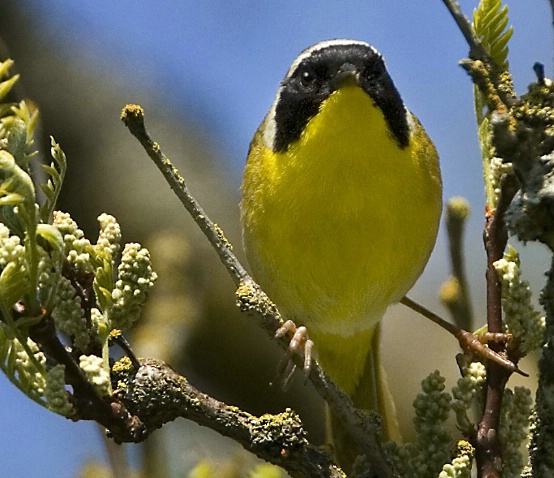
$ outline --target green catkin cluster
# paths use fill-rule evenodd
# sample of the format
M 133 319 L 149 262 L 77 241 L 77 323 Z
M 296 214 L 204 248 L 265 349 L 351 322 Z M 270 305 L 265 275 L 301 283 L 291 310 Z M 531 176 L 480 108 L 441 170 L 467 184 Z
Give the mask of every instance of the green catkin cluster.
M 470 433 L 474 427 L 473 421 L 467 413 L 477 404 L 482 403 L 485 383 L 486 379 L 486 372 L 485 365 L 480 362 L 471 362 L 463 371 L 463 376 L 459 378 L 456 385 L 452 389 L 452 394 L 454 398 L 452 405 L 452 410 L 456 413 L 457 426 L 464 432 Z
M 421 478 L 418 472 L 419 466 L 418 456 L 419 452 L 418 446 L 414 443 L 405 443 L 401 444 L 394 442 L 389 442 L 384 445 L 384 449 L 389 463 L 394 471 L 396 476 L 404 478 Z
M 24 248 L 19 237 L 15 235 L 10 235 L 10 231 L 4 224 L 0 223 L 0 269 L 5 269 L 8 264 L 12 263 L 19 267 L 24 267 Z
M 512 164 L 504 162 L 502 158 L 495 156 L 493 156 L 490 160 L 487 176 L 485 179 L 488 187 L 492 193 L 492 200 L 490 204 L 495 208 L 497 204 L 501 193 L 500 184 L 501 177 L 512 172 L 513 168 Z
M 456 455 L 452 462 L 444 465 L 438 478 L 470 478 L 471 476 L 472 463 L 474 452 L 473 448 L 467 441 L 458 441 Z
M 449 464 L 445 464 L 440 474 L 439 473 L 439 478 L 470 478 L 471 474 L 471 459 L 468 455 L 463 455 L 459 457 L 457 457 Z
M 451 406 L 451 395 L 444 391 L 445 379 L 437 369 L 422 381 L 422 393 L 418 394 L 413 404 L 415 411 L 414 424 L 421 452 L 420 456 L 423 468 L 426 468 L 429 476 L 438 474 L 444 463 L 449 460 L 453 442 L 450 432 L 444 425 L 450 414 Z
M 15 235 L 10 235 L 10 231 L 4 224 L 0 223 L 0 307 L 10 307 L 18 297 L 17 296 L 25 285 L 27 278 L 25 262 L 25 249 L 19 237 Z
M 93 355 L 81 355 L 79 359 L 79 365 L 84 372 L 88 380 L 96 389 L 101 396 L 108 396 L 111 392 L 110 374 L 105 369 L 103 365 L 103 358 Z
M 113 304 L 109 311 L 109 316 L 112 328 L 123 330 L 129 328 L 138 318 L 143 305 L 146 301 L 150 290 L 157 278 L 157 274 L 152 269 L 149 251 L 135 243 L 125 244 L 122 254 L 121 262 L 118 268 L 118 279 L 112 292 L 112 298 Z
M 56 273 L 56 266 L 49 255 L 40 247 L 40 257 L 38 265 L 38 291 L 41 303 L 44 304 L 45 308 L 50 309 L 45 305 L 49 303 L 53 292 L 57 289 L 57 282 L 59 278 Z
M 45 390 L 44 391 L 44 395 L 49 408 L 53 411 L 64 416 L 69 417 L 74 414 L 74 409 L 69 399 L 68 394 L 65 388 L 65 366 L 61 365 L 56 365 L 49 370 L 47 374 Z
M 502 284 L 502 303 L 504 314 L 505 331 L 511 333 L 518 342 L 519 349 L 522 353 L 526 354 L 541 347 L 544 339 L 545 319 L 531 304 L 531 290 L 527 281 L 522 280 L 521 275 L 519 255 L 515 249 L 509 247 L 502 258 L 494 264 Z
M 114 217 L 103 212 L 98 218 L 100 229 L 99 236 L 95 248 L 98 255 L 105 256 L 109 250 L 111 259 L 115 259 L 120 249 L 121 231 L 120 226 Z
M 393 442 L 387 443 L 385 447 L 387 456 L 397 475 L 403 478 L 425 478 L 438 475 L 444 464 L 450 461 L 452 448 L 454 443 L 451 435 L 445 424 L 449 417 L 451 406 L 451 395 L 445 391 L 445 379 L 440 375 L 439 371 L 435 371 L 421 382 L 422 390 L 414 400 L 413 405 L 415 410 L 414 425 L 417 435 L 417 443 L 398 444 Z
M 503 396 L 502 409 L 502 418 L 500 428 L 500 438 L 503 448 L 503 471 L 502 478 L 520 478 L 525 461 L 521 451 L 521 444 L 527 437 L 527 430 L 529 425 L 532 408 L 532 400 L 530 390 L 524 387 L 515 387 L 513 391 L 507 388 Z
M 29 389 L 31 389 L 39 396 L 44 393 L 46 382 L 44 371 L 46 363 L 46 358 L 42 352 L 40 352 L 35 342 L 28 338 L 25 348 L 18 339 L 13 339 L 13 347 L 15 351 L 15 369 L 19 377 L 20 381 L 26 383 Z M 29 356 L 28 350 L 33 355 Z
M 46 178 L 45 184 L 33 183 L 29 162 L 37 155 L 33 149 L 33 132 L 39 112 L 22 101 L 18 105 L 2 101 L 18 79 L 17 75 L 7 79 L 12 60 L 0 62 L 0 368 L 14 385 L 38 403 L 64 416 L 72 416 L 71 388 L 66 388 L 64 368 L 52 357 L 46 357 L 27 335 L 33 327 L 52 316 L 56 332 L 64 345 L 76 356 L 81 355 L 80 364 L 91 383 L 104 395 L 110 394 L 108 343 L 112 322 L 119 328 L 127 327 L 136 321 L 156 276 L 152 270 L 148 251 L 136 244 L 127 245 L 118 270 L 117 262 L 120 253 L 121 229 L 115 218 L 107 214 L 99 215 L 100 232 L 96 244 L 92 244 L 69 214 L 55 210 L 67 168 L 67 158 L 53 137 L 51 143 L 52 163 L 40 165 Z M 36 196 L 38 188 L 44 193 L 39 206 Z M 52 335 L 47 340 L 57 340 Z
M 99 309 L 95 307 L 91 309 L 91 326 L 96 330 L 105 332 L 105 330 L 109 326 L 107 325 L 105 317 Z M 100 334 L 103 335 L 105 334 Z
M 59 283 L 57 289 L 57 298 L 56 305 L 52 313 L 57 329 L 73 338 L 75 345 L 81 350 L 86 350 L 89 343 L 90 335 L 89 325 L 86 320 L 79 295 L 71 283 L 71 281 L 64 277 L 60 277 Z
M 93 266 L 91 260 L 92 246 L 89 240 L 85 238 L 82 230 L 78 228 L 77 224 L 68 213 L 58 211 L 54 211 L 53 216 L 53 224 L 59 231 L 62 235 L 65 247 L 65 253 L 67 261 L 77 270 L 91 272 L 93 271 Z
M 70 339 L 70 343 L 82 352 L 87 352 L 92 344 L 98 345 L 106 340 L 112 328 L 126 329 L 138 319 L 142 307 L 157 276 L 152 270 L 149 251 L 138 244 L 127 244 L 122 254 L 121 262 L 117 270 L 117 280 L 114 285 L 112 274 L 115 260 L 119 253 L 121 236 L 120 226 L 112 215 L 103 214 L 99 217 L 100 231 L 97 244 L 93 246 L 67 212 L 53 211 L 53 226 L 41 225 L 44 235 L 52 238 L 51 245 L 59 244 L 58 251 L 54 247 L 48 252 L 37 244 L 38 297 L 43 308 L 51 314 L 57 330 Z M 45 357 L 38 350 L 37 346 L 29 339 L 25 349 L 16 339 L 10 339 L 16 357 L 14 371 L 24 385 L 24 390 L 42 404 L 44 399 L 51 410 L 66 416 L 72 413 L 71 404 L 68 400 L 62 371 L 55 367 L 47 370 Z M 17 235 L 13 235 L 5 225 L 0 222 L 0 285 L 5 278 L 8 285 L 15 283 L 14 277 L 18 278 L 19 288 L 4 287 L 0 293 L 0 304 L 9 309 L 21 296 L 22 292 L 28 288 L 25 272 L 26 254 L 25 246 Z M 63 261 L 78 274 L 84 272 L 105 279 L 101 286 L 111 300 L 98 303 L 104 307 L 91 309 L 90 320 L 86 319 L 81 297 L 74 282 L 62 274 Z M 103 396 L 110 393 L 109 369 L 107 365 L 107 356 L 82 355 L 80 363 L 88 378 Z

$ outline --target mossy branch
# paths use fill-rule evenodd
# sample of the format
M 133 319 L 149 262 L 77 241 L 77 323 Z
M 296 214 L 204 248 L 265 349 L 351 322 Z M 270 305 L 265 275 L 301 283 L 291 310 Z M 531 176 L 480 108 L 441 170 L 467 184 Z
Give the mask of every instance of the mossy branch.
M 309 444 L 305 431 L 299 417 L 290 408 L 277 415 L 266 414 L 258 417 L 219 401 L 197 390 L 183 377 L 179 375 L 163 362 L 151 359 L 142 360 L 138 370 L 134 368 L 128 358 L 124 358 L 114 365 L 112 372 L 114 394 L 135 416 L 140 416 L 144 429 L 144 438 L 165 423 L 181 418 L 192 420 L 238 442 L 246 449 L 262 459 L 282 467 L 293 477 L 311 477 L 344 478 L 344 474 L 333 462 L 329 455 L 322 449 Z

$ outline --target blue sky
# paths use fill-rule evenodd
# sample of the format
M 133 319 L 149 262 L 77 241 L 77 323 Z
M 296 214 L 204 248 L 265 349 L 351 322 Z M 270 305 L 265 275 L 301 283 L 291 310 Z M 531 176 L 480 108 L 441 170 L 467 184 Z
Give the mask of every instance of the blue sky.
M 108 75 L 116 75 L 121 82 L 149 91 L 174 114 L 186 114 L 199 127 L 214 134 L 221 149 L 226 151 L 237 187 L 250 139 L 271 104 L 278 84 L 292 61 L 303 48 L 323 39 L 346 37 L 368 41 L 380 50 L 406 103 L 418 116 L 435 142 L 441 156 L 446 198 L 456 195 L 468 196 L 475 208 L 467 241 L 477 247 L 480 242 L 482 186 L 470 80 L 456 63 L 467 54 L 467 46 L 441 1 L 409 2 L 394 0 L 352 1 L 336 0 L 270 1 L 136 1 L 20 0 L 29 9 L 29 16 L 41 20 L 48 41 L 58 41 L 60 54 L 83 56 Z M 0 457 L 4 477 L 71 477 L 84 458 L 104 453 L 93 424 L 74 424 L 41 410 L 20 395 L 2 377 L 0 411 L 5 431 L 0 438 Z M 548 2 L 544 0 L 507 1 L 515 31 L 511 44 L 510 61 L 519 93 L 535 78 L 531 67 L 536 60 L 545 63 L 548 75 L 552 70 L 552 30 Z M 463 10 L 469 15 L 478 1 L 461 1 Z

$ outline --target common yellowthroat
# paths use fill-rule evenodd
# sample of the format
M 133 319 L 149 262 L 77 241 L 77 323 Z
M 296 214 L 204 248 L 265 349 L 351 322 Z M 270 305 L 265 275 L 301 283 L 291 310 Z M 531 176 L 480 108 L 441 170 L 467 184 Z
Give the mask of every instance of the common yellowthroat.
M 365 42 L 349 40 L 332 40 L 321 42 L 303 51 L 293 62 L 279 87 L 274 102 L 251 142 L 242 187 L 241 215 L 244 247 L 254 277 L 286 318 L 306 327 L 316 349 L 319 363 L 340 388 L 350 395 L 358 408 L 375 410 L 383 416 L 385 437 L 395 439 L 399 436 L 394 407 L 379 360 L 379 324 L 388 306 L 398 302 L 413 285 L 424 269 L 435 243 L 442 206 L 442 189 L 438 154 L 420 122 L 405 106 L 377 50 Z M 345 432 L 331 415 L 332 432 L 337 454 L 349 454 L 343 439 Z

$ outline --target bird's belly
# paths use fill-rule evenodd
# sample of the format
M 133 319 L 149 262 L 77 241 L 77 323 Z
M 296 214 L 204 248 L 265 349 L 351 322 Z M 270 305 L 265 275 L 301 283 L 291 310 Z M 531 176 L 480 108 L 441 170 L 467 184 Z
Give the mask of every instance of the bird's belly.
M 266 204 L 263 217 L 267 218 L 252 229 L 246 225 L 244 237 L 245 245 L 255 277 L 285 315 L 307 325 L 314 333 L 319 329 L 325 333 L 348 335 L 373 328 L 382 316 L 388 305 L 399 300 L 411 287 L 421 272 L 433 246 L 436 226 L 422 230 L 421 216 L 406 217 L 402 212 L 402 201 L 380 198 L 343 195 L 339 197 L 335 194 L 324 197 L 304 194 L 302 203 L 289 203 L 281 209 L 278 204 Z

